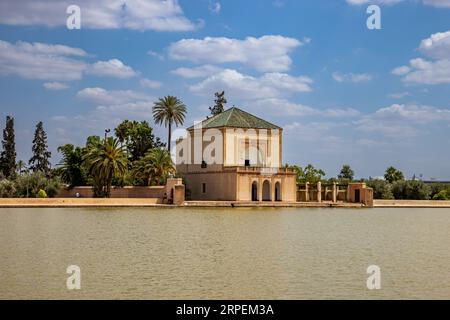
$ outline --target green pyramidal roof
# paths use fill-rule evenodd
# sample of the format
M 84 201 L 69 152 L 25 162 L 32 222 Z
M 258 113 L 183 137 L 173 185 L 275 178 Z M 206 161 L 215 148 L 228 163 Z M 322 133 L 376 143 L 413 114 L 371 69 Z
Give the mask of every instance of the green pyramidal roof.
M 242 128 L 265 129 L 281 129 L 281 128 L 262 119 L 255 116 L 236 107 L 233 107 L 217 115 L 202 121 L 202 128 L 212 128 L 227 127 Z M 192 126 L 186 130 L 191 130 L 195 128 Z

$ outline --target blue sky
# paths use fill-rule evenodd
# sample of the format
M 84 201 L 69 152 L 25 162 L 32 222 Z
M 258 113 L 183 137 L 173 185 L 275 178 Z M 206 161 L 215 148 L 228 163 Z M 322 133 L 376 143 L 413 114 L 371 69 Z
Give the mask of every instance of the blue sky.
M 369 30 L 366 25 L 368 3 L 364 0 L 306 1 L 280 0 L 236 1 L 183 0 L 178 1 L 140 0 L 57 1 L 5 0 L 0 3 L 0 112 L 3 128 L 5 115 L 15 116 L 18 158 L 29 160 L 34 126 L 40 120 L 44 121 L 54 165 L 58 162 L 57 146 L 67 143 L 82 145 L 89 134 L 102 135 L 105 128 L 112 128 L 123 119 L 146 120 L 153 124 L 151 110 L 153 101 L 165 95 L 177 95 L 188 107 L 187 126 L 207 115 L 215 91 L 225 90 L 229 106 L 235 105 L 284 127 L 284 162 L 302 165 L 311 163 L 325 170 L 328 177 L 335 176 L 344 163 L 350 164 L 358 177 L 381 176 L 387 166 L 393 165 L 403 170 L 408 177 L 423 174 L 424 178 L 450 179 L 450 0 L 373 0 L 381 9 L 382 30 Z M 81 8 L 81 30 L 69 30 L 66 26 L 66 7 L 75 3 Z M 156 134 L 166 139 L 166 129 L 155 126 Z

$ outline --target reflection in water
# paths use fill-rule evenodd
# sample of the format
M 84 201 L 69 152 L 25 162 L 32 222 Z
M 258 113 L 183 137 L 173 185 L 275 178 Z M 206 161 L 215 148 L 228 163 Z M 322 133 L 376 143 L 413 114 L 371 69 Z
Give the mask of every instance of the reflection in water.
M 360 210 L 338 209 L 184 209 L 63 209 L 0 209 L 0 298 L 74 298 L 201 299 L 267 299 L 354 298 L 359 299 L 382 298 L 450 298 L 450 231 L 450 209 L 370 209 Z M 374 264 L 381 266 L 382 289 L 370 291 L 366 287 L 366 267 Z M 81 269 L 81 290 L 66 290 L 66 267 L 77 264 Z

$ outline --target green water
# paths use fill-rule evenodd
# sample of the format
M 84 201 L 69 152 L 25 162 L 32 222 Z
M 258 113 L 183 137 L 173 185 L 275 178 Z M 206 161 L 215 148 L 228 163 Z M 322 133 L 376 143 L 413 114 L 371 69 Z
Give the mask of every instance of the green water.
M 193 209 L 76 209 L 0 209 L 0 299 L 10 298 L 91 299 L 107 298 L 130 299 L 307 299 L 318 298 L 333 299 L 450 298 L 450 209 L 314 209 L 310 208 L 260 209 Z M 77 264 L 81 269 L 81 290 L 67 290 L 66 285 L 66 267 Z M 381 269 L 381 290 L 368 290 L 366 286 L 366 270 L 369 265 L 378 265 Z

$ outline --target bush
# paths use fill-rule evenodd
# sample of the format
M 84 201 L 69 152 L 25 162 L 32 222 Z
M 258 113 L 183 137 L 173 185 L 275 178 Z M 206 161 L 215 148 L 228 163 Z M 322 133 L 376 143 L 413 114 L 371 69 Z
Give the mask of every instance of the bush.
M 431 198 L 434 200 L 450 200 L 450 193 L 446 190 L 442 190 L 438 193 L 436 194 Z
M 38 194 L 41 189 L 45 191 L 46 195 L 49 197 L 55 197 L 60 189 L 60 182 L 57 177 L 53 178 L 48 178 L 44 173 L 40 172 L 36 172 L 36 173 L 20 175 L 16 180 L 17 195 L 20 197 L 28 197 L 33 198 L 38 197 Z
M 38 198 L 46 198 L 48 197 L 46 192 L 44 191 L 46 190 L 40 189 L 38 193 Z
M 14 182 L 6 179 L 2 179 L 4 180 L 0 180 L 0 198 L 13 198 L 17 196 L 17 191 Z
M 394 195 L 393 195 L 391 186 L 387 181 L 379 179 L 371 179 L 366 182 L 367 186 L 373 189 L 374 195 L 374 199 L 394 199 Z
M 415 180 L 410 180 L 408 181 L 398 181 L 393 183 L 392 187 L 392 191 L 395 198 L 396 199 L 419 200 L 426 200 L 430 199 L 431 189 L 430 187 L 426 185 L 423 181 Z

